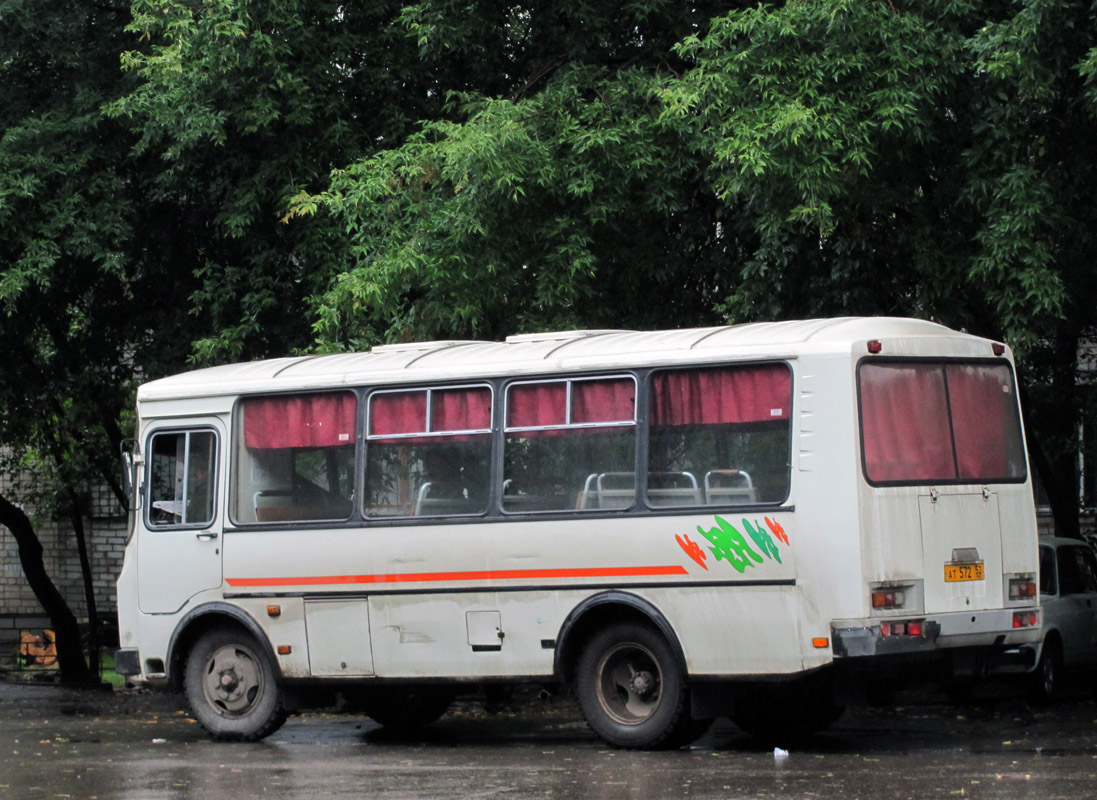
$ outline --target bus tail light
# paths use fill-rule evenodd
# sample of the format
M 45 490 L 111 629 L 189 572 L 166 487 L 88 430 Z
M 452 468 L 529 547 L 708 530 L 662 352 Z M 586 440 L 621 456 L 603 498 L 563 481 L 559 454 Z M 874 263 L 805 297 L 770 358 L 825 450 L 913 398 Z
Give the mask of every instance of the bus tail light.
M 1014 612 L 1013 617 L 1012 625 L 1013 629 L 1034 627 L 1038 625 L 1039 619 L 1038 612 L 1029 610 L 1031 611 L 1024 611 Z
M 1008 585 L 1008 596 L 1010 600 L 1034 599 L 1037 595 L 1037 586 L 1035 581 L 1032 576 L 1022 576 L 1017 578 L 1010 578 Z
M 898 636 L 920 637 L 924 635 L 925 631 L 925 625 L 924 620 L 909 620 L 905 621 L 883 622 L 880 626 L 880 634 L 885 637 Z

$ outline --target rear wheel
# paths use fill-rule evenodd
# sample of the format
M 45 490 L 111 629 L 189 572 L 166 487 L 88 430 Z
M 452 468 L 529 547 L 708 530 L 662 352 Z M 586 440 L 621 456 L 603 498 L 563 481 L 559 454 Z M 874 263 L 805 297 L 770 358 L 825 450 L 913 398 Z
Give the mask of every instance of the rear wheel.
M 587 644 L 580 658 L 577 675 L 577 693 L 583 713 L 592 730 L 609 744 L 622 748 L 664 749 L 684 745 L 704 732 L 711 722 L 690 719 L 689 696 L 684 677 L 665 638 L 649 626 L 635 623 L 621 623 L 609 627 L 595 635 Z
M 212 629 L 201 636 L 187 658 L 184 676 L 184 689 L 190 707 L 197 721 L 217 739 L 255 741 L 264 738 L 281 727 L 287 717 L 281 690 L 275 679 L 275 670 L 268 655 L 253 636 L 237 628 L 221 627 Z

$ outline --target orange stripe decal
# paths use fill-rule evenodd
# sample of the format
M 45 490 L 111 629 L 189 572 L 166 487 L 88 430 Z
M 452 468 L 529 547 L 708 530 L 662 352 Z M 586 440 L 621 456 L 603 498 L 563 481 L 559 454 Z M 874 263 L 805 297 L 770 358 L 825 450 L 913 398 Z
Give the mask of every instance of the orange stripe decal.
M 260 578 L 228 578 L 225 583 L 233 587 L 261 587 L 322 585 L 377 584 L 474 581 L 571 578 L 607 578 L 688 575 L 688 570 L 680 565 L 664 566 L 601 568 L 576 568 L 447 572 L 394 574 L 317 576 Z

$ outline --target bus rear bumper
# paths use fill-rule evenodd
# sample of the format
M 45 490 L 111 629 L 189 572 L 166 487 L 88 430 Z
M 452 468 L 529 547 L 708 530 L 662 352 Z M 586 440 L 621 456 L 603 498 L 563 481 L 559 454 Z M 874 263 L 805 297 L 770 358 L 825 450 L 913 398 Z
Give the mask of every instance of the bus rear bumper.
M 835 658 L 850 658 L 923 653 L 955 648 L 974 647 L 1007 648 L 1041 641 L 1040 610 L 1034 606 L 1029 608 L 1012 608 L 928 615 L 917 619 L 881 618 L 831 621 L 833 651 Z M 1016 614 L 1035 612 L 1037 624 L 1019 628 L 1013 627 Z

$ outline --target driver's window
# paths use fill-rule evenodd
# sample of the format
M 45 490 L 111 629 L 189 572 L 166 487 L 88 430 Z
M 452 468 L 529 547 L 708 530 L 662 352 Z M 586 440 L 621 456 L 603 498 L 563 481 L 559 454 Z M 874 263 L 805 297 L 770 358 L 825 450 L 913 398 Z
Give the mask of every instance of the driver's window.
M 217 437 L 211 430 L 177 431 L 154 434 L 150 442 L 149 487 L 149 524 L 153 527 L 180 526 L 206 527 L 214 520 L 217 452 Z

